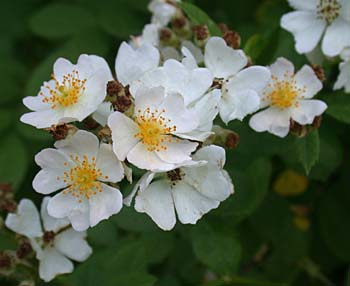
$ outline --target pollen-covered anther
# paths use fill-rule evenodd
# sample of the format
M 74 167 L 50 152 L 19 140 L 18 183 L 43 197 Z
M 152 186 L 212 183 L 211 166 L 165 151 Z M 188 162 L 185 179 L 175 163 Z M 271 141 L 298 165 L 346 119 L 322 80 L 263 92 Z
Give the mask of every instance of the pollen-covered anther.
M 77 198 L 80 203 L 85 199 L 90 199 L 91 196 L 95 195 L 99 192 L 103 192 L 100 181 L 99 183 L 98 179 L 102 177 L 108 180 L 108 176 L 103 176 L 101 171 L 96 165 L 96 160 L 95 156 L 90 159 L 85 154 L 80 160 L 79 156 L 75 156 L 71 155 L 70 158 L 74 163 L 70 171 L 64 172 L 63 177 L 57 177 L 57 180 L 61 180 L 69 186 L 66 190 L 63 191 L 63 194 L 69 194 Z M 66 168 L 69 164 L 65 161 L 64 165 Z
M 50 95 L 46 95 L 41 90 L 40 95 L 43 96 L 42 102 L 51 104 L 51 108 L 55 109 L 58 107 L 62 108 L 66 108 L 70 106 L 75 105 L 83 94 L 85 90 L 86 79 L 80 79 L 79 74 L 77 70 L 73 70 L 72 73 L 63 76 L 62 82 L 59 82 L 53 75 L 52 78 L 54 81 L 54 86 L 49 85 L 48 83 L 44 86 L 48 91 Z
M 156 109 L 152 111 L 150 108 L 146 108 L 144 111 L 140 110 L 137 111 L 137 116 L 133 119 L 139 128 L 139 132 L 134 135 L 134 137 L 140 139 L 143 144 L 147 146 L 147 151 L 160 151 L 167 150 L 166 143 L 177 142 L 178 139 L 175 138 L 170 134 L 177 131 L 176 125 L 170 126 L 171 120 L 162 115 L 166 112 L 165 109 L 161 110 Z
M 299 107 L 298 97 L 302 99 L 305 97 L 301 94 L 305 93 L 305 87 L 301 88 L 297 86 L 294 76 L 287 73 L 284 75 L 284 79 L 280 79 L 275 76 L 272 76 L 272 83 L 269 84 L 269 88 L 273 91 L 267 92 L 269 93 L 264 92 L 264 100 L 267 100 L 270 104 L 272 106 L 280 108 L 281 110 L 292 107 Z
M 328 24 L 331 24 L 334 20 L 338 18 L 340 14 L 341 5 L 338 0 L 319 0 L 319 4 L 317 6 L 317 12 L 318 18 L 325 20 Z

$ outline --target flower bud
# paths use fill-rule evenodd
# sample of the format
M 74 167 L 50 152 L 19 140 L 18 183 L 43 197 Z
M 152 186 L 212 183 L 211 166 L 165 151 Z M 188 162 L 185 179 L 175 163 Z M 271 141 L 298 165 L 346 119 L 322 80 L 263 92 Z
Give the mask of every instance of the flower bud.
M 74 125 L 64 123 L 62 124 L 54 125 L 49 129 L 48 130 L 49 132 L 52 136 L 54 140 L 61 140 L 65 139 L 69 136 L 71 136 L 75 134 L 78 130 Z
M 240 48 L 241 40 L 240 35 L 235 31 L 229 30 L 225 32 L 223 38 L 228 46 L 232 47 L 234 49 L 238 49 Z
M 4 269 L 9 270 L 7 269 L 11 268 L 12 264 L 13 264 L 13 260 L 11 256 L 6 252 L 4 251 L 0 251 L 0 269 Z
M 160 41 L 163 46 L 177 47 L 179 45 L 179 41 L 175 33 L 170 29 L 166 27 L 161 29 L 160 28 L 159 35 Z
M 315 74 L 320 81 L 324 82 L 326 79 L 325 73 L 323 68 L 319 65 L 313 64 L 311 66 L 315 73 Z
M 194 34 L 194 38 L 195 44 L 199 47 L 203 48 L 210 37 L 210 33 L 208 27 L 205 25 L 197 25 L 192 28 Z
M 215 134 L 211 137 L 208 139 L 211 141 L 210 144 L 212 143 L 223 147 L 229 149 L 233 149 L 237 147 L 239 143 L 240 139 L 240 136 L 235 132 L 231 130 L 223 128 L 219 126 L 215 125 L 212 130 Z
M 107 100 L 111 102 L 114 109 L 115 110 L 124 113 L 128 115 L 133 113 L 133 98 L 130 93 L 128 87 L 124 87 L 121 83 L 115 80 L 113 81 L 109 81 L 107 85 L 107 92 L 108 98 Z
M 19 245 L 16 251 L 16 256 L 20 259 L 22 259 L 29 255 L 33 250 L 31 245 L 28 240 L 23 240 L 21 241 L 20 241 Z
M 173 18 L 171 24 L 172 24 L 172 28 L 176 35 L 177 35 L 183 39 L 188 39 L 191 37 L 192 33 L 192 32 L 189 20 L 184 16 L 182 15 L 180 15 Z

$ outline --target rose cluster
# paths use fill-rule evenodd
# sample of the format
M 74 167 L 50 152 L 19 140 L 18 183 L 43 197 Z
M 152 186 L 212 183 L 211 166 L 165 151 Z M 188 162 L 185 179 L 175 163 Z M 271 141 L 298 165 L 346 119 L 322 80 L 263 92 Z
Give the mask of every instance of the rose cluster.
M 142 35 L 121 44 L 117 53 L 113 72 L 104 58 L 94 55 L 81 55 L 75 64 L 63 58 L 56 59 L 50 81 L 43 83 L 37 96 L 25 97 L 23 103 L 32 111 L 21 116 L 22 122 L 51 132 L 56 140 L 53 148 L 44 149 L 35 156 L 35 161 L 41 170 L 33 180 L 33 189 L 44 196 L 40 216 L 34 204 L 25 198 L 20 202 L 17 212 L 8 215 L 5 226 L 28 238 L 40 262 L 40 277 L 48 282 L 57 275 L 74 271 L 71 260 L 84 261 L 93 251 L 85 240 L 87 229 L 120 212 L 123 206 L 133 206 L 137 212 L 145 213 L 163 230 L 173 230 L 177 220 L 184 224 L 195 224 L 203 215 L 216 208 L 234 192 L 233 182 L 224 167 L 226 154 L 218 139 L 221 134 L 233 134 L 219 126 L 249 117 L 249 126 L 257 132 L 268 132 L 280 137 L 287 137 L 293 125 L 310 125 L 328 108 L 324 101 L 313 99 L 324 86 L 312 67 L 306 64 L 298 72 L 289 60 L 280 57 L 268 67 L 255 65 L 239 46 L 239 40 L 232 31 L 223 29 L 223 37 L 211 36 L 206 26 L 193 26 L 176 1 L 153 0 L 149 6 L 153 14 L 151 23 L 145 26 Z M 295 34 L 297 51 L 301 53 L 311 52 L 317 45 L 325 31 L 321 49 L 327 57 L 342 54 L 341 72 L 335 87 L 349 89 L 349 59 L 350 33 L 343 30 L 350 27 L 350 1 L 313 0 L 308 1 L 290 0 L 290 5 L 299 10 L 283 16 L 281 26 Z M 131 192 L 125 193 L 121 186 L 126 183 L 133 184 Z M 142 174 L 137 182 L 133 181 L 134 170 Z

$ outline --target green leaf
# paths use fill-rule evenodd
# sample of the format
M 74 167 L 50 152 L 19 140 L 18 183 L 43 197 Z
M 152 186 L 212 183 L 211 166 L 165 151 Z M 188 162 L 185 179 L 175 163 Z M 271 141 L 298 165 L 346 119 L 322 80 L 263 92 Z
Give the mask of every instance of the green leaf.
M 87 10 L 83 7 L 73 4 L 55 3 L 51 3 L 40 10 L 33 15 L 30 19 L 29 24 L 32 32 L 39 36 L 46 38 L 59 38 L 71 36 L 80 32 L 83 30 L 86 30 L 95 26 L 95 22 L 94 15 Z
M 326 113 L 331 116 L 340 121 L 345 123 L 350 124 L 350 96 L 348 95 L 340 95 L 336 94 L 338 95 L 332 95 L 327 97 L 326 100 L 328 104 L 328 109 L 327 107 Z
M 4 136 L 0 144 L 0 150 L 2 150 L 0 153 L 0 182 L 5 183 L 11 183 L 15 190 L 20 186 L 26 174 L 28 166 L 28 160 L 25 146 L 19 139 L 16 135 L 10 135 L 5 137 Z
M 306 172 L 308 175 L 311 169 L 316 163 L 319 159 L 320 151 L 320 144 L 319 135 L 317 130 L 311 132 L 306 136 L 297 140 L 296 143 L 297 152 L 300 163 L 302 164 Z
M 171 233 L 158 230 L 159 231 L 143 233 L 142 238 L 142 243 L 144 246 L 146 251 L 146 255 L 151 263 L 159 263 L 163 261 L 168 255 L 172 249 L 174 245 L 174 237 Z
M 235 189 L 234 195 L 220 206 L 216 213 L 217 213 L 223 216 L 233 216 L 236 221 L 240 221 L 250 215 L 262 202 L 269 189 L 269 186 L 271 174 L 271 162 L 267 159 L 256 159 L 249 167 L 242 171 L 233 172 L 232 178 Z
M 117 239 L 117 231 L 115 225 L 109 220 L 107 220 L 100 223 L 95 227 L 89 229 L 88 232 L 88 238 L 90 243 L 94 246 L 106 247 L 115 243 Z
M 350 212 L 349 208 L 350 202 L 350 197 L 348 187 L 348 176 L 346 175 L 343 180 L 332 186 L 327 190 L 327 194 L 323 196 L 318 208 L 317 211 L 321 234 L 327 246 L 331 252 L 339 258 L 348 262 L 350 262 L 350 229 L 347 227 L 350 220 Z
M 13 111 L 12 110 L 4 109 L 1 108 L 0 111 L 0 134 L 4 132 L 7 128 L 8 129 L 11 124 Z
M 127 5 L 123 4 L 118 1 L 111 0 L 103 1 L 103 5 L 99 5 L 98 14 L 98 20 L 101 27 L 105 31 L 111 35 L 122 39 L 126 39 L 130 37 L 130 35 L 136 35 L 141 34 L 144 23 L 142 17 L 138 14 L 131 8 Z M 119 13 L 116 16 L 116 11 Z
M 238 269 L 239 264 L 241 257 L 241 246 L 239 242 L 236 238 L 219 233 L 215 231 L 208 225 L 203 223 L 196 226 L 193 231 L 192 236 L 192 242 L 195 254 L 200 261 L 210 267 L 214 271 L 221 274 L 230 274 L 235 273 Z
M 265 45 L 266 47 L 266 42 L 265 38 L 261 35 L 260 34 L 257 34 L 253 35 L 247 40 L 245 45 L 244 48 L 244 52 L 254 60 L 258 59 L 261 54 L 264 50 Z
M 222 34 L 221 30 L 215 22 L 202 10 L 198 7 L 190 3 L 184 2 L 180 2 L 179 4 L 180 6 L 191 20 L 193 24 L 198 25 L 207 25 L 208 28 L 211 34 L 211 36 L 221 36 Z

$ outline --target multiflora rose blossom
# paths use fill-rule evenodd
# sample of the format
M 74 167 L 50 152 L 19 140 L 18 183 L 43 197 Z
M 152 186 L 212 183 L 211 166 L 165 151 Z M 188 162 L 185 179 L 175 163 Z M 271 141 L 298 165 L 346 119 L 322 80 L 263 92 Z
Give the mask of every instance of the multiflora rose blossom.
M 112 131 L 113 149 L 119 160 L 123 161 L 126 159 L 131 163 L 142 169 L 151 170 L 161 170 L 165 171 L 173 169 L 178 165 L 191 160 L 190 154 L 195 150 L 198 144 L 184 139 L 182 135 L 195 130 L 199 124 L 199 119 L 195 117 L 195 112 L 186 108 L 182 96 L 178 94 L 166 94 L 163 87 L 157 87 L 149 89 L 139 89 L 135 96 L 135 108 L 134 115 L 130 118 L 118 111 L 114 112 L 108 119 L 108 125 Z
M 339 74 L 336 82 L 333 89 L 337 90 L 343 88 L 344 88 L 346 93 L 350 93 L 350 47 L 348 47 L 341 53 L 341 57 L 342 61 L 339 66 L 340 73 Z
M 25 236 L 29 239 L 32 246 L 36 253 L 36 257 L 39 261 L 39 274 L 40 278 L 47 282 L 50 281 L 60 274 L 69 273 L 73 272 L 74 266 L 70 259 L 81 262 L 87 259 L 93 251 L 86 241 L 86 232 L 77 232 L 71 228 L 67 219 L 56 219 L 48 215 L 47 210 L 47 205 L 50 198 L 44 197 L 41 207 L 41 219 L 36 207 L 33 202 L 27 199 L 23 199 L 19 202 L 17 213 L 9 214 L 6 219 L 5 223 L 8 228 L 17 233 Z
M 121 181 L 124 175 L 124 169 L 121 163 L 114 154 L 111 145 L 103 143 L 100 144 L 98 139 L 94 134 L 80 130 L 72 136 L 64 140 L 58 141 L 55 144 L 56 149 L 45 149 L 36 155 L 35 161 L 42 169 L 35 177 L 33 183 L 33 188 L 38 192 L 44 194 L 49 194 L 57 191 L 62 190 L 51 199 L 48 204 L 48 211 L 50 215 L 56 218 L 63 218 L 67 217 L 75 230 L 81 231 L 98 224 L 101 220 L 106 219 L 120 211 L 122 207 L 122 195 L 116 187 L 109 184 Z
M 314 50 L 323 36 L 322 45 L 322 50 L 325 55 L 333 57 L 339 55 L 344 48 L 350 45 L 350 0 L 288 0 L 290 5 L 297 10 L 284 15 L 281 20 L 281 26 L 288 31 L 293 33 L 296 43 L 296 49 L 298 53 L 308 53 Z
M 311 100 L 322 88 L 322 83 L 316 76 L 311 67 L 306 65 L 299 71 L 295 74 L 294 68 L 293 64 L 284 58 L 279 58 L 275 63 L 270 66 L 272 77 L 271 81 L 262 94 L 261 108 L 266 108 L 251 117 L 249 124 L 257 132 L 267 131 L 279 137 L 285 137 L 289 132 L 291 119 L 302 125 L 311 124 L 316 116 L 320 115 L 326 110 L 327 106 L 322 100 Z
M 24 114 L 21 118 L 22 122 L 29 124 L 38 128 L 47 128 L 60 123 L 65 123 L 83 120 L 94 112 L 106 97 L 106 88 L 107 82 L 113 79 L 112 75 L 107 63 L 103 58 L 92 55 L 81 55 L 76 65 L 65 59 L 59 58 L 54 65 L 52 79 L 44 83 L 40 90 L 38 96 L 34 97 L 31 96 L 24 98 L 23 103 L 34 112 Z
M 233 185 L 228 173 L 223 169 L 225 162 L 225 151 L 222 147 L 211 145 L 199 149 L 193 156 L 193 160 L 198 163 L 188 166 L 183 166 L 165 173 L 156 173 L 148 172 L 139 181 L 130 197 L 125 199 L 125 202 L 128 206 L 136 193 L 135 204 L 135 209 L 139 212 L 147 213 L 159 227 L 164 230 L 170 230 L 176 225 L 176 218 L 175 211 L 180 222 L 184 224 L 195 224 L 203 215 L 216 208 L 234 192 Z
M 260 102 L 260 94 L 270 79 L 270 73 L 267 68 L 260 66 L 256 66 L 246 67 L 248 63 L 248 59 L 242 50 L 236 50 L 228 46 L 222 38 L 216 37 L 211 37 L 208 41 L 205 47 L 204 59 L 205 65 L 211 72 L 214 77 L 216 82 L 221 88 L 221 98 L 219 106 L 219 111 L 221 119 L 226 123 L 235 119 L 242 120 L 245 116 L 254 112 L 258 109 Z

